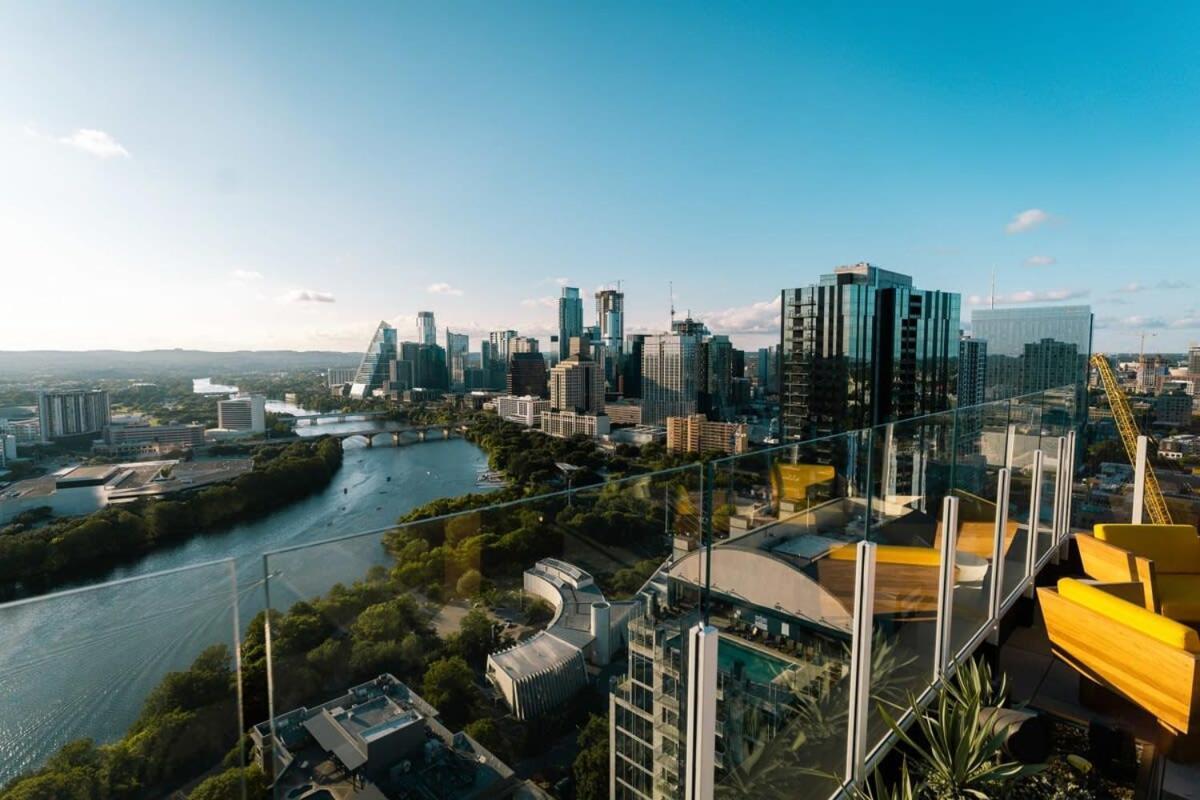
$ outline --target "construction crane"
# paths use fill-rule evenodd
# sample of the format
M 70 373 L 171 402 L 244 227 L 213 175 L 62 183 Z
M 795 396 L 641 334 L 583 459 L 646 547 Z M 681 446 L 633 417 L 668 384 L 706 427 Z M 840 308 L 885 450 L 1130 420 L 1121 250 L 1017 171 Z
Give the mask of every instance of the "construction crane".
M 1091 358 L 1091 364 L 1097 371 L 1106 392 L 1116 425 L 1131 464 L 1136 468 L 1137 458 L 1137 444 L 1140 433 L 1125 394 L 1121 388 L 1104 354 L 1096 353 Z M 1173 523 L 1153 469 L 1148 464 L 1145 470 L 1144 499 L 1146 508 L 1153 523 L 1161 525 Z

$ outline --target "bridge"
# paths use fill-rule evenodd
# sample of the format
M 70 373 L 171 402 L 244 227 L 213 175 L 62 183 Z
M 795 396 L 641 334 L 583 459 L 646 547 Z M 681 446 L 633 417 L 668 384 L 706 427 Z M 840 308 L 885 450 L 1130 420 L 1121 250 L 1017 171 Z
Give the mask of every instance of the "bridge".
M 411 426 L 395 429 L 366 428 L 361 430 L 345 431 L 330 434 L 330 438 L 338 439 L 343 445 L 349 440 L 357 438 L 364 441 L 368 448 L 373 448 L 380 441 L 395 447 L 427 441 L 432 438 L 445 440 L 453 438 L 461 438 L 461 432 L 450 425 L 428 425 L 424 426 Z
M 300 416 L 292 418 L 291 423 L 293 427 L 306 427 L 318 425 L 325 423 L 336 423 L 364 421 L 384 417 L 387 413 L 383 411 L 367 411 L 363 412 L 332 412 Z

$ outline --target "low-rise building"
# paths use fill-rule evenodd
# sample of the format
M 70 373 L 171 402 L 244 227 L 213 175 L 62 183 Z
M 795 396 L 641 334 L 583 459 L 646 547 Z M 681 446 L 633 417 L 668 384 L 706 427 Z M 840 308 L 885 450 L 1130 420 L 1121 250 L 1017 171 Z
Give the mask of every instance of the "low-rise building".
M 1181 391 L 1159 394 L 1154 401 L 1154 422 L 1155 426 L 1174 427 L 1186 427 L 1190 425 L 1193 411 L 1193 398 Z
M 561 438 L 567 438 L 580 433 L 595 439 L 609 434 L 611 429 L 609 418 L 603 414 L 598 415 L 579 413 L 572 411 L 542 411 L 540 427 L 544 433 Z
M 327 386 L 332 387 L 337 386 L 339 387 L 345 384 L 352 384 L 358 368 L 350 367 L 343 368 L 330 368 L 326 370 Z
M 606 403 L 605 412 L 609 417 L 612 425 L 631 425 L 635 426 L 643 424 L 642 409 L 641 401 L 631 400 L 622 400 L 611 403 Z
M 34 444 L 42 441 L 40 420 L 37 416 L 31 418 L 0 420 L 0 433 L 10 434 L 14 436 L 18 444 Z
M 749 440 L 748 427 L 743 423 L 711 422 L 702 413 L 684 416 L 667 418 L 667 451 L 674 453 L 703 452 L 716 452 L 739 454 L 746 452 Z
M 246 431 L 253 433 L 264 433 L 266 428 L 265 408 L 266 398 L 261 395 L 239 395 L 229 399 L 218 401 L 218 428 L 223 430 Z
M 1200 436 L 1185 434 L 1163 438 L 1158 444 L 1158 455 L 1162 458 L 1169 460 L 1179 460 L 1190 457 L 1200 457 Z
M 496 396 L 493 401 L 497 413 L 502 419 L 529 427 L 538 427 L 541 423 L 541 413 L 551 409 L 550 400 L 531 395 L 519 396 L 513 395 Z
M 186 424 L 172 424 L 152 426 L 143 422 L 114 422 L 105 428 L 103 440 L 93 444 L 93 452 L 117 455 L 156 455 L 178 449 L 190 449 L 203 446 L 205 438 L 205 428 L 198 423 Z
M 607 440 L 616 444 L 629 444 L 637 446 L 641 446 L 652 443 L 666 443 L 666 428 L 660 426 L 644 425 L 616 429 L 612 429 Z
M 250 733 L 254 760 L 269 776 L 273 773 L 276 796 L 299 797 L 319 779 L 328 797 L 380 798 L 391 797 L 436 797 L 457 800 L 484 800 L 511 797 L 519 785 L 512 769 L 464 732 L 453 733 L 440 722 L 438 710 L 390 674 L 384 674 L 314 708 L 300 707 L 253 726 Z

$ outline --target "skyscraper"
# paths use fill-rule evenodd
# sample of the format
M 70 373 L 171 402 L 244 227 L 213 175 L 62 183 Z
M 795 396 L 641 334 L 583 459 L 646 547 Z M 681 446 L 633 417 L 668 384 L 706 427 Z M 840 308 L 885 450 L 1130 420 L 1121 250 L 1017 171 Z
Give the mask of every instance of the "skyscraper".
M 624 293 L 611 289 L 605 289 L 595 293 L 597 321 L 600 334 L 599 341 L 605 345 L 609 353 L 616 353 L 620 351 L 624 336 L 623 331 L 624 307 Z
M 1188 368 L 1189 376 L 1195 380 L 1200 380 L 1200 346 L 1193 346 L 1189 348 L 1188 361 Z
M 490 355 L 492 360 L 506 366 L 508 359 L 515 350 L 515 340 L 519 337 L 516 330 L 499 330 L 490 332 L 489 336 L 490 348 Z
M 731 420 L 734 413 L 732 394 L 733 362 L 733 348 L 728 336 L 716 335 L 704 343 L 705 363 L 702 373 L 705 380 L 702 391 L 706 396 L 704 412 L 712 419 L 719 420 Z
M 587 342 L 576 336 L 573 344 L 574 354 L 560 361 L 550 372 L 550 383 L 549 390 L 552 408 L 556 411 L 567 411 L 592 415 L 602 414 L 605 408 L 604 379 L 600 364 L 592 360 Z
M 987 365 L 987 340 L 969 337 L 963 337 L 959 343 L 957 402 L 959 407 L 977 406 L 985 402 Z
M 569 355 L 569 344 L 572 337 L 580 337 L 583 332 L 583 313 L 582 302 L 578 288 L 572 287 L 563 287 L 561 296 L 558 302 L 558 332 L 559 359 L 566 359 Z
M 380 389 L 388 378 L 389 362 L 397 358 L 397 338 L 395 329 L 389 323 L 381 321 L 375 332 L 361 361 L 351 388 L 351 397 L 362 398 L 370 396 L 376 389 Z
M 782 291 L 781 348 L 781 426 L 784 437 L 809 438 L 939 411 L 949 407 L 951 350 L 957 350 L 960 298 L 956 293 L 915 289 L 909 276 L 861 263 L 821 276 L 819 284 Z
M 446 356 L 451 386 L 462 387 L 465 382 L 464 371 L 466 367 L 466 361 L 469 350 L 469 335 L 455 333 L 446 328 Z
M 1056 307 L 977 309 L 972 312 L 972 334 L 988 341 L 986 391 L 987 400 L 1003 399 L 1028 392 L 1040 391 L 1067 383 L 1085 383 L 1092 344 L 1093 316 L 1089 306 L 1060 306 Z M 1052 358 L 1068 360 L 1068 365 L 1052 365 L 1046 360 Z M 1045 384 L 1047 380 L 1060 381 L 1064 378 L 1071 378 L 1051 386 Z M 1036 346 L 1030 352 L 1025 348 L 1029 343 Z M 1055 342 L 1068 347 L 1053 347 Z
M 448 377 L 445 351 L 434 343 L 429 345 L 417 342 L 405 342 L 400 345 L 400 362 L 408 362 L 411 366 L 411 387 L 432 390 L 444 390 L 448 388 Z M 402 380 L 402 373 L 398 373 L 398 380 Z
M 105 389 L 38 392 L 38 410 L 42 440 L 47 442 L 71 437 L 100 434 L 111 419 L 109 396 Z
M 436 326 L 433 312 L 429 311 L 419 311 L 417 317 L 417 339 L 418 343 L 432 345 L 436 345 Z
M 626 340 L 626 346 L 620 362 L 620 368 L 621 374 L 618 389 L 625 398 L 642 398 L 642 356 L 646 334 L 630 334 Z
M 643 344 L 642 369 L 643 423 L 662 426 L 670 416 L 685 416 L 695 413 L 697 408 L 697 359 L 699 351 L 699 341 L 696 335 L 674 333 L 646 336 Z
M 509 394 L 519 396 L 547 397 L 548 388 L 548 375 L 545 361 L 541 353 L 535 352 L 518 352 L 513 354 L 508 363 L 506 379 L 506 389 Z

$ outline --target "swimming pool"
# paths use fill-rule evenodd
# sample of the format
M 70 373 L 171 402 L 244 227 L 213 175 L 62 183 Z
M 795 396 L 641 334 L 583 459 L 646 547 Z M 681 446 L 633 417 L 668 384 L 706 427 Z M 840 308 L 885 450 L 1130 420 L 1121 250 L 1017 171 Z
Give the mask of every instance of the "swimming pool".
M 730 639 L 720 637 L 718 649 L 718 666 L 720 671 L 732 674 L 737 663 L 741 662 L 743 675 L 748 679 L 757 683 L 769 684 L 780 674 L 789 668 L 790 664 L 784 660 L 772 657 L 752 648 L 743 646 Z

